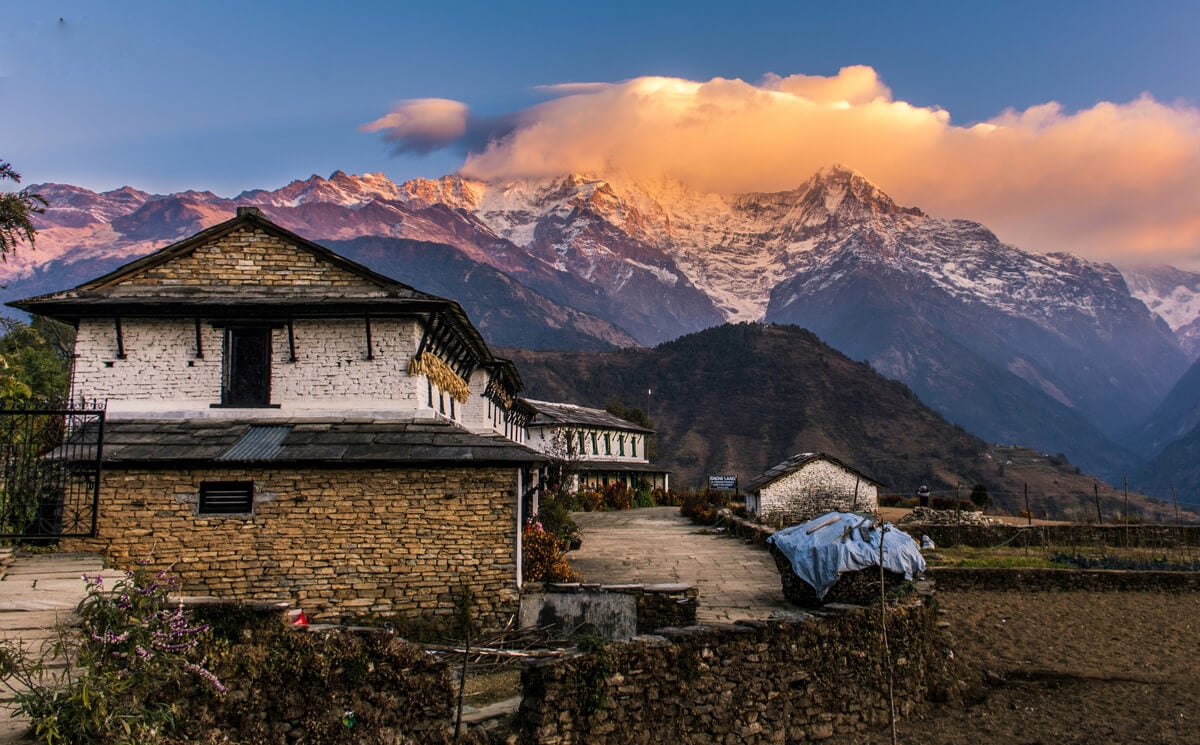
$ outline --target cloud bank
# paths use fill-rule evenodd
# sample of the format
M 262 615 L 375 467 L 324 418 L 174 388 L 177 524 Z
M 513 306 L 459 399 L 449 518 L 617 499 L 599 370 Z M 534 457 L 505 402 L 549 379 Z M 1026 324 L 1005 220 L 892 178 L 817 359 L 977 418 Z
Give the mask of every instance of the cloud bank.
M 487 180 L 556 176 L 569 172 L 622 173 L 641 178 L 676 178 L 697 189 L 725 192 L 793 189 L 821 167 L 838 162 L 854 167 L 899 201 L 941 217 L 960 217 L 984 222 L 1008 242 L 1036 251 L 1068 251 L 1096 259 L 1195 263 L 1200 257 L 1200 110 L 1190 105 L 1162 103 L 1147 95 L 1126 103 L 1102 102 L 1073 113 L 1052 102 L 1020 110 L 1006 110 L 990 120 L 968 126 L 955 124 L 946 110 L 898 101 L 873 68 L 853 65 L 833 76 L 769 75 L 757 83 L 717 78 L 704 82 L 648 76 L 617 83 L 569 84 L 542 88 L 550 100 L 487 122 L 473 120 L 464 104 L 437 98 L 406 101 L 364 129 L 380 133 L 399 152 L 425 152 L 446 146 L 465 149 L 464 175 Z

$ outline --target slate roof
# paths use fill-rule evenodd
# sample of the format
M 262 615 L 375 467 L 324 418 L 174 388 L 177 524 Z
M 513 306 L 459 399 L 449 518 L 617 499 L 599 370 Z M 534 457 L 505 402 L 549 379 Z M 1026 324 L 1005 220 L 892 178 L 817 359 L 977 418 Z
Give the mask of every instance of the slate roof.
M 254 422 L 213 419 L 179 420 L 136 420 L 110 419 L 104 423 L 102 456 L 106 466 L 147 463 L 198 464 L 233 463 L 313 465 L 528 463 L 545 461 L 544 455 L 502 437 L 478 435 L 448 422 L 429 420 L 275 420 Z M 78 432 L 78 437 L 95 439 L 95 431 Z
M 458 302 L 424 292 L 372 270 L 272 222 L 258 210 L 241 208 L 236 216 L 71 289 L 8 302 L 10 307 L 68 322 L 89 317 L 202 317 L 206 319 L 254 319 L 264 320 L 298 318 L 418 316 L 445 318 L 452 333 L 466 343 L 480 364 L 499 363 Z M 133 284 L 122 280 L 187 254 L 208 243 L 242 228 L 257 229 L 276 237 L 364 280 L 363 287 L 328 287 L 299 284 L 293 286 Z
M 529 399 L 520 399 L 526 404 L 530 406 L 536 413 L 529 423 L 529 427 L 564 425 L 609 429 L 648 434 L 653 434 L 654 430 L 645 428 L 600 409 L 588 408 L 570 404 L 548 402 Z
M 749 492 L 756 491 L 814 461 L 825 460 L 835 464 L 859 477 L 863 480 L 879 487 L 886 486 L 833 457 L 821 452 L 807 452 L 797 454 L 767 470 L 761 475 L 747 484 L 743 490 Z
M 668 473 L 667 469 L 653 463 L 632 461 L 600 461 L 580 460 L 571 463 L 572 469 L 591 472 L 626 473 Z

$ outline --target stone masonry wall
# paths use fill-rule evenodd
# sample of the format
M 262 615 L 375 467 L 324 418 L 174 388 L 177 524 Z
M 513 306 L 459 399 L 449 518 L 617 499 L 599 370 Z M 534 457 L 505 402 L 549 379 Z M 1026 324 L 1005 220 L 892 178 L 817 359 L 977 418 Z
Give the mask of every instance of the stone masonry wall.
M 927 569 L 926 576 L 935 581 L 939 591 L 983 591 L 987 592 L 1008 591 L 1037 592 L 1167 592 L 1190 593 L 1200 592 L 1200 575 L 1194 572 L 1174 571 L 1083 570 L 1044 568 L 950 567 L 935 567 Z
M 118 285 L 144 286 L 149 285 L 178 286 L 301 286 L 378 288 L 373 283 L 288 242 L 258 229 L 241 228 L 202 245 L 187 254 L 150 268 L 122 281 Z
M 65 542 L 68 549 L 100 550 L 116 568 L 129 568 L 141 560 L 156 568 L 170 566 L 181 577 L 184 593 L 234 599 L 281 600 L 293 603 L 315 619 L 345 618 L 370 614 L 416 616 L 451 614 L 464 582 L 474 591 L 476 611 L 485 623 L 503 622 L 516 609 L 516 468 L 375 469 L 249 468 L 174 470 L 108 469 L 102 480 L 98 539 Z M 206 480 L 254 480 L 254 513 L 242 515 L 197 515 L 199 483 Z
M 523 742 L 565 745 L 569 743 L 762 743 L 805 742 L 884 726 L 888 721 L 887 670 L 880 652 L 878 611 L 844 606 L 832 613 L 801 617 L 794 621 L 746 622 L 730 625 L 660 629 L 655 637 L 642 637 L 578 657 L 535 664 L 522 672 L 524 695 L 520 713 Z M 889 637 L 894 663 L 897 711 L 900 718 L 910 716 L 926 698 L 934 676 L 944 662 L 930 608 L 918 601 L 890 610 Z
M 829 511 L 873 511 L 878 509 L 877 487 L 873 484 L 860 479 L 836 464 L 823 460 L 816 460 L 762 488 L 759 493 L 759 519 L 770 522 L 782 521 L 786 524 L 802 522 Z M 855 496 L 857 482 L 857 499 Z
M 1022 546 L 1094 546 L 1156 548 L 1166 548 L 1180 546 L 1200 547 L 1200 525 L 1089 525 L 1067 524 L 1029 526 L 1004 524 L 997 525 L 904 523 L 898 526 L 919 540 L 922 535 L 929 535 L 936 545 L 945 547 L 960 545 L 986 548 L 1001 545 Z
M 366 359 L 366 337 L 363 319 L 301 319 L 292 324 L 297 361 L 291 362 L 286 328 L 275 329 L 272 334 L 271 401 L 290 411 L 326 408 L 380 408 L 412 410 L 426 406 L 423 378 L 410 377 L 406 370 L 419 342 L 420 332 L 415 320 L 373 319 L 372 324 L 373 360 Z M 211 404 L 221 402 L 223 330 L 201 320 L 202 359 L 196 357 L 194 320 L 122 319 L 122 333 L 126 358 L 118 360 L 114 323 L 110 318 L 81 320 L 75 348 L 74 394 L 92 400 L 111 400 L 112 411 L 175 411 L 193 409 L 207 414 Z

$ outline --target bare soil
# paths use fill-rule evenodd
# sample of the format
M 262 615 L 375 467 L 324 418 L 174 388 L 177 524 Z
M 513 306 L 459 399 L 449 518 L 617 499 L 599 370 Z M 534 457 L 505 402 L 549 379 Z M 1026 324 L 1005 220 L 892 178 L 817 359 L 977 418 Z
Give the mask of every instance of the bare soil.
M 1200 619 L 1200 595 L 1156 593 L 1037 593 L 941 592 L 937 596 L 943 619 L 949 623 L 947 639 L 967 701 L 935 705 L 918 717 L 897 724 L 897 742 L 927 745 L 977 745 L 981 743 L 1012 743 L 1056 745 L 1110 743 L 1200 743 L 1200 672 L 1196 658 Z M 872 745 L 892 742 L 890 730 L 828 739 L 830 745 Z

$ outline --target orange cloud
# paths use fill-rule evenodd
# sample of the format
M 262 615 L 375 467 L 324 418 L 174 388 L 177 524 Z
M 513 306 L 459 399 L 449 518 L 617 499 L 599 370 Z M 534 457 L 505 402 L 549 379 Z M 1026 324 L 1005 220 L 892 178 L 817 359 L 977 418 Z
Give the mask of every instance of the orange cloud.
M 899 101 L 870 66 L 844 67 L 836 76 L 769 75 L 757 84 L 719 78 L 703 82 L 648 76 L 617 83 L 573 84 L 543 88 L 553 99 L 508 116 L 509 125 L 482 139 L 488 144 L 469 153 L 462 169 L 464 175 L 487 180 L 555 176 L 569 172 L 620 173 L 643 178 L 675 177 L 695 188 L 724 192 L 792 189 L 821 167 L 838 161 L 854 167 L 903 204 L 916 205 L 936 216 L 969 218 L 983 222 L 1007 241 L 1032 250 L 1063 250 L 1098 259 L 1138 258 L 1181 262 L 1200 257 L 1200 111 L 1190 105 L 1161 103 L 1147 95 L 1126 103 L 1103 102 L 1072 114 L 1053 102 L 1003 114 L 969 127 L 955 124 L 946 110 Z M 449 132 L 445 121 L 467 110 L 442 111 L 422 125 L 425 110 L 405 104 L 398 128 L 388 124 L 394 113 L 367 126 L 402 146 L 412 132 Z

